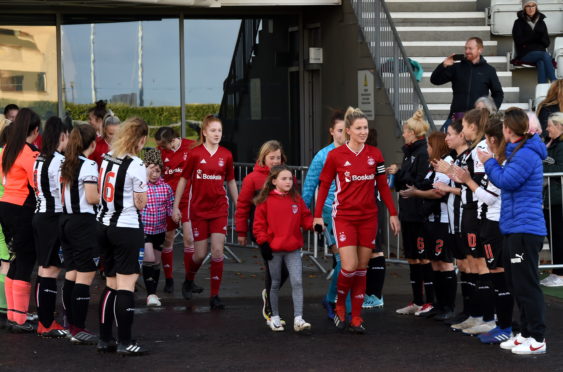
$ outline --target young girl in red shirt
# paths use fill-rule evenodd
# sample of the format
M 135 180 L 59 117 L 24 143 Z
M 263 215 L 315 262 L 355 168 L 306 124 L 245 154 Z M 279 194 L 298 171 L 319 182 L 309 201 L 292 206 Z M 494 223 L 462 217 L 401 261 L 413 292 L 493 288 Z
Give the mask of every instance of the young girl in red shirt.
M 284 331 L 278 309 L 282 267 L 284 263 L 287 268 L 292 288 L 292 294 L 294 309 L 294 331 L 298 332 L 309 330 L 312 326 L 302 318 L 303 308 L 302 263 L 299 250 L 303 245 L 303 237 L 301 229 L 312 230 L 313 219 L 303 200 L 295 190 L 292 173 L 286 166 L 280 165 L 272 168 L 269 176 L 262 190 L 255 200 L 257 206 L 254 219 L 253 232 L 257 242 L 267 260 L 272 281 L 270 297 L 272 316 L 268 324 L 273 331 Z

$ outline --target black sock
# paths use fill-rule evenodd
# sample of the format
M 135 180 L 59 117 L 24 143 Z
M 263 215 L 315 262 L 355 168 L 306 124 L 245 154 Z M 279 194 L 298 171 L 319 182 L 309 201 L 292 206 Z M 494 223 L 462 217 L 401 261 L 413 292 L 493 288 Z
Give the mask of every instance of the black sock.
M 154 292 L 152 293 L 156 293 L 156 290 L 158 285 L 160 274 L 160 265 L 154 265 L 152 268 L 152 277 L 154 285 Z
M 85 323 L 89 305 L 90 299 L 90 285 L 80 284 L 76 283 L 74 286 L 72 297 L 72 309 L 74 325 L 78 328 L 85 329 Z
M 444 310 L 446 305 L 446 299 L 444 291 L 444 276 L 442 272 L 438 271 L 434 271 L 434 283 L 435 301 L 434 306 L 441 310 Z
M 129 345 L 131 341 L 132 326 L 134 318 L 134 310 L 135 306 L 134 299 L 134 293 L 126 290 L 117 290 L 115 301 L 115 314 L 118 333 L 118 340 L 120 344 Z
M 54 319 L 54 313 L 56 304 L 57 294 L 57 282 L 55 278 L 49 278 L 41 277 L 39 285 L 39 293 L 37 294 L 38 304 L 38 318 L 42 325 L 46 328 L 50 327 Z
M 471 317 L 481 317 L 483 314 L 480 306 L 479 305 L 479 300 L 478 296 L 477 283 L 479 275 L 472 273 L 468 275 L 468 283 L 470 288 L 470 292 L 469 307 Z
M 116 291 L 108 287 L 106 287 L 102 292 L 99 304 L 99 317 L 100 339 L 106 341 L 110 341 L 113 337 L 112 330 L 114 319 L 114 307 Z
M 380 299 L 382 298 L 382 291 L 385 279 L 386 269 L 386 264 L 384 255 L 379 257 L 371 258 L 368 264 L 368 268 L 366 282 L 366 294 L 370 295 L 374 295 Z
M 478 282 L 477 286 L 478 290 L 478 296 L 479 306 L 481 310 L 483 317 L 483 321 L 489 322 L 494 320 L 495 300 L 492 283 L 489 272 L 486 274 L 480 274 L 478 278 Z
M 448 310 L 453 311 L 455 307 L 456 296 L 457 290 L 457 279 L 456 274 L 454 270 L 442 272 L 443 280 L 444 291 L 445 303 Z
M 143 265 L 142 268 L 142 273 L 145 286 L 147 293 L 147 295 L 155 294 L 156 292 L 156 287 L 157 283 L 154 282 L 153 275 L 153 266 L 151 265 Z
M 72 302 L 73 290 L 76 282 L 65 279 L 63 287 L 63 292 L 62 297 L 63 301 L 63 305 L 65 312 L 65 314 L 68 325 L 75 325 L 73 317 L 72 306 Z
M 413 301 L 415 304 L 420 306 L 424 304 L 423 299 L 423 272 L 422 265 L 416 264 L 410 264 L 410 280 L 413 293 Z
M 434 303 L 435 298 L 434 289 L 434 276 L 435 278 L 434 272 L 432 269 L 432 265 L 430 263 L 421 265 L 423 268 L 423 272 L 424 290 L 426 294 L 426 303 L 430 303 L 430 304 Z
M 497 324 L 500 328 L 504 329 L 512 325 L 513 305 L 513 297 L 507 286 L 504 271 L 499 273 L 494 273 L 490 274 L 494 289 L 495 295 L 495 304 L 497 316 Z

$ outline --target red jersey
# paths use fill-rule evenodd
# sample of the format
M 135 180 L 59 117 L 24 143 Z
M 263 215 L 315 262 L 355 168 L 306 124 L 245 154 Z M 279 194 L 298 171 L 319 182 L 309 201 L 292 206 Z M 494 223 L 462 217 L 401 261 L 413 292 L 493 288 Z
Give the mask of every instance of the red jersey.
M 99 136 L 96 139 L 96 147 L 93 153 L 88 157 L 90 160 L 94 160 L 98 165 L 98 167 L 100 167 L 103 159 L 103 156 L 110 151 L 110 149 L 109 145 L 103 137 Z
M 369 217 L 377 215 L 377 209 L 375 188 L 376 184 L 383 201 L 393 217 L 397 214 L 387 182 L 385 172 L 384 159 L 380 150 L 367 144 L 357 153 L 353 151 L 345 144 L 329 152 L 324 166 L 320 176 L 320 182 L 315 211 L 315 217 L 321 217 L 324 203 L 332 181 L 336 179 L 336 189 L 332 215 L 340 217 Z
M 186 166 L 181 176 L 188 180 L 189 190 L 189 204 L 188 211 L 190 220 L 212 219 L 228 215 L 228 200 L 225 188 L 224 183 L 234 180 L 234 171 L 233 160 L 231 152 L 220 145 L 212 155 L 203 144 L 201 144 L 190 151 Z
M 253 209 L 253 199 L 263 187 L 269 174 L 270 169 L 266 166 L 261 166 L 256 163 L 252 172 L 247 175 L 243 180 L 242 185 L 236 204 L 235 216 L 236 230 L 237 233 L 245 235 L 248 230 L 248 220 L 251 216 Z
M 300 196 L 295 201 L 290 195 L 281 193 L 276 190 L 272 190 L 264 203 L 259 204 L 256 208 L 254 220 L 253 231 L 255 237 L 258 244 L 269 242 L 272 251 L 294 251 L 303 247 L 303 235 L 300 229 L 308 230 L 312 230 L 313 217 L 311 213 Z
M 188 154 L 195 145 L 195 141 L 188 139 L 181 139 L 180 147 L 175 151 L 163 149 L 159 147 L 164 168 L 162 174 L 164 180 L 175 192 L 180 178 L 187 164 Z

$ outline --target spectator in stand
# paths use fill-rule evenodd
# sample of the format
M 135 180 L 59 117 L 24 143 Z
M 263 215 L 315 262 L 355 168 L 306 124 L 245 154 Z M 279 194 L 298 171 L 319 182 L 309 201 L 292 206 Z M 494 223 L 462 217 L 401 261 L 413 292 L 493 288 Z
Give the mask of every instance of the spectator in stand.
M 3 114 L 4 114 L 5 119 L 11 122 L 13 122 L 18 114 L 19 108 L 17 105 L 13 104 L 9 104 L 5 106 Z
M 555 73 L 551 55 L 546 50 L 550 43 L 547 27 L 544 20 L 547 17 L 539 11 L 537 1 L 528 1 L 524 0 L 522 3 L 523 9 L 517 12 L 517 18 L 514 23 L 512 31 L 516 53 L 515 59 L 524 63 L 535 64 L 537 69 L 537 79 L 539 84 L 547 83 L 548 79 L 553 82 L 557 80 Z
M 97 137 L 96 142 L 96 147 L 94 151 L 90 156 L 89 159 L 94 160 L 100 167 L 104 155 L 111 150 L 111 145 L 112 139 L 118 128 L 118 126 L 121 122 L 119 118 L 109 109 L 103 119 L 102 135 Z
M 551 246 L 553 258 L 553 264 L 563 264 L 563 231 L 561 227 L 563 224 L 562 216 L 563 214 L 562 205 L 561 177 L 551 177 L 549 187 L 544 187 L 544 212 L 546 220 L 548 233 L 551 233 L 549 240 Z M 559 112 L 551 115 L 548 121 L 547 132 L 550 140 L 547 145 L 548 156 L 544 162 L 544 173 L 563 172 L 563 113 Z M 554 269 L 551 275 L 541 281 L 542 285 L 550 287 L 559 287 L 563 286 L 563 269 Z
M 553 82 L 550 87 L 544 100 L 540 103 L 536 109 L 536 115 L 538 116 L 541 126 L 542 130 L 545 134 L 548 119 L 550 115 L 556 112 L 563 112 L 563 80 L 558 80 Z
M 465 44 L 465 57 L 458 63 L 453 62 L 455 54 L 452 54 L 436 67 L 431 76 L 431 82 L 435 85 L 441 85 L 451 82 L 453 91 L 453 97 L 448 118 L 440 130 L 447 132 L 447 128 L 451 122 L 452 118 L 455 114 L 465 112 L 471 109 L 479 97 L 488 96 L 490 91 L 491 96 L 494 101 L 497 108 L 501 106 L 504 96 L 502 88 L 495 69 L 482 57 L 483 47 L 483 41 L 477 37 L 470 37 Z
M 474 108 L 483 108 L 487 109 L 490 113 L 495 113 L 499 110 L 498 109 L 494 101 L 488 96 L 484 96 L 479 98 L 475 101 Z

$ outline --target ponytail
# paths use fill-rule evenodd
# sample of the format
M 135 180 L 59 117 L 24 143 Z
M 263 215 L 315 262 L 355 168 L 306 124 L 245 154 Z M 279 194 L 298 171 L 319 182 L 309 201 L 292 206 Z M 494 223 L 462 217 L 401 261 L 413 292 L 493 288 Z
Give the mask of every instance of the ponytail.
M 477 108 L 468 111 L 465 113 L 462 120 L 469 124 L 473 124 L 477 127 L 477 131 L 476 140 L 472 141 L 471 148 L 475 148 L 477 145 L 485 135 L 485 128 L 489 119 L 490 113 L 486 108 Z
M 61 134 L 69 132 L 69 128 L 64 124 L 60 118 L 56 116 L 51 116 L 47 121 L 43 133 L 41 154 L 47 158 L 52 156 L 57 149 L 59 145 L 60 139 Z
M 91 126 L 86 124 L 82 124 L 77 126 L 71 131 L 66 149 L 64 161 L 61 168 L 61 177 L 64 183 L 71 186 L 78 175 L 80 163 L 79 157 L 96 139 L 96 130 Z
M 527 141 L 529 139 L 534 135 L 529 133 L 529 120 L 528 116 L 525 111 L 519 108 L 515 107 L 511 107 L 505 111 L 504 116 L 504 121 L 503 125 L 509 129 L 517 136 L 523 138 L 518 145 L 513 151 L 510 156 L 507 160 L 507 162 L 511 160 L 514 155 L 522 148 Z
M 367 121 L 367 116 L 358 108 L 354 108 L 350 106 L 346 111 L 344 117 L 345 124 L 345 128 L 349 129 L 357 119 L 366 119 Z M 349 135 L 345 132 L 346 139 L 349 140 Z
M 22 108 L 18 113 L 13 123 L 12 123 L 4 129 L 4 135 L 7 142 L 4 150 L 2 154 L 2 167 L 4 175 L 8 174 L 20 153 L 25 146 L 27 137 L 31 135 L 40 125 L 40 117 L 32 110 L 28 108 Z

